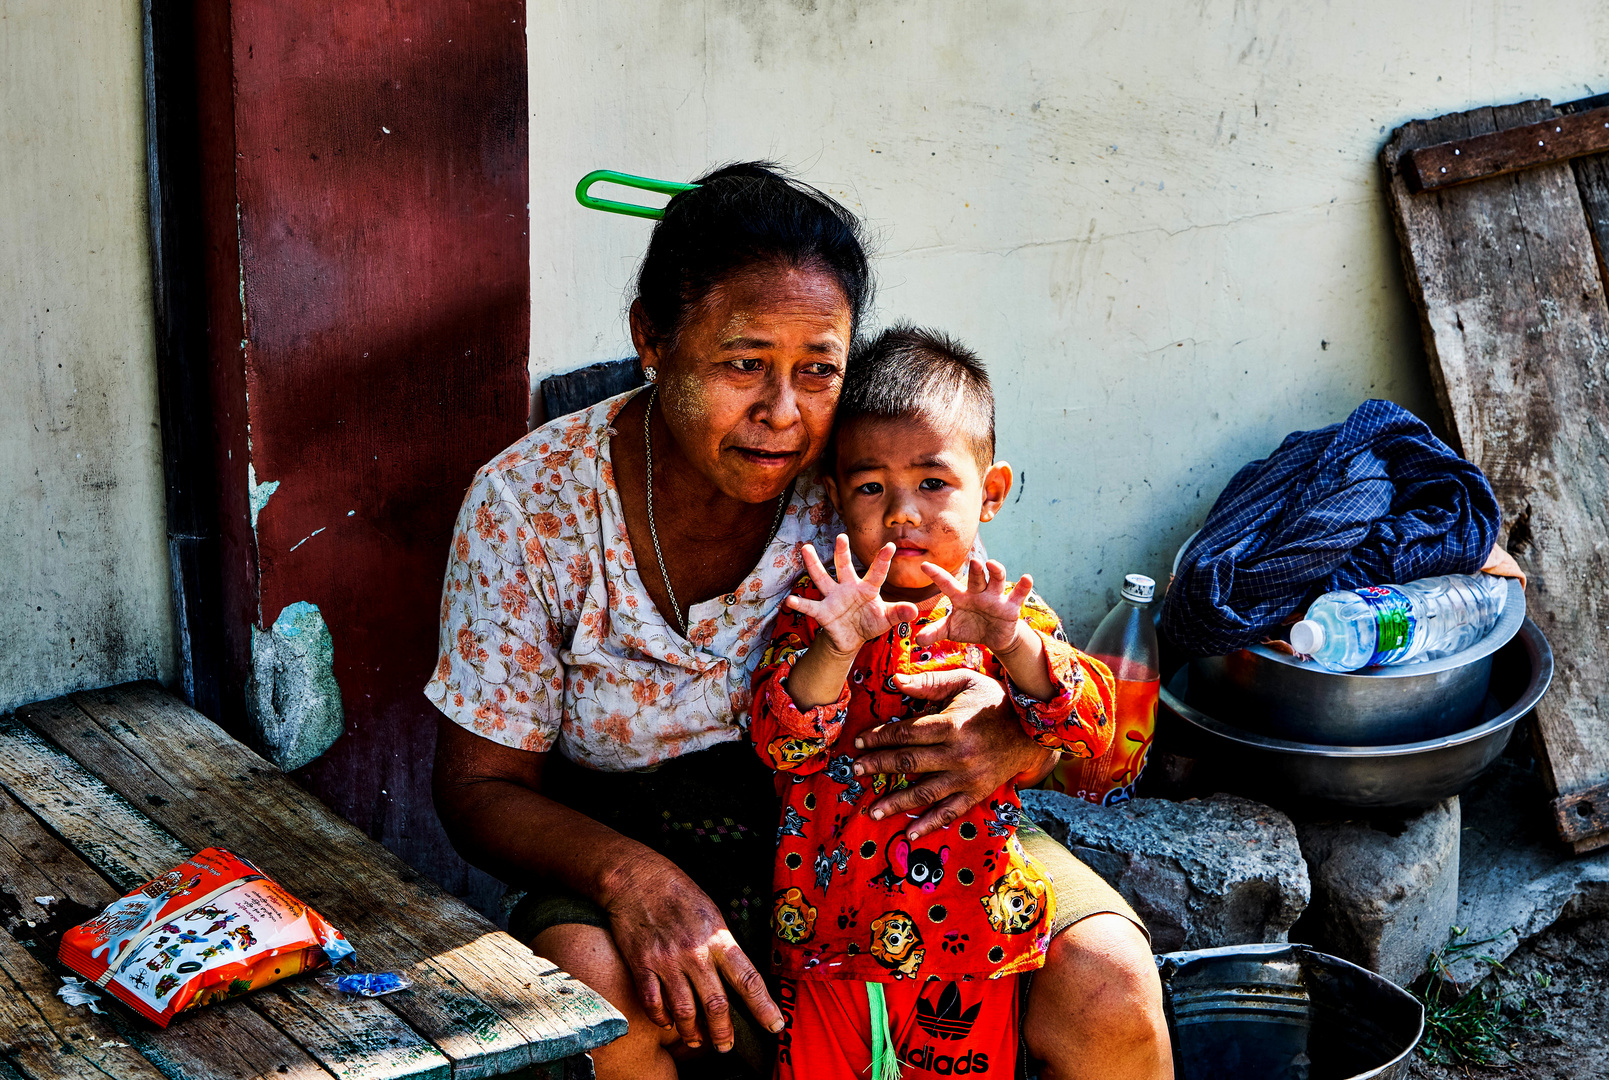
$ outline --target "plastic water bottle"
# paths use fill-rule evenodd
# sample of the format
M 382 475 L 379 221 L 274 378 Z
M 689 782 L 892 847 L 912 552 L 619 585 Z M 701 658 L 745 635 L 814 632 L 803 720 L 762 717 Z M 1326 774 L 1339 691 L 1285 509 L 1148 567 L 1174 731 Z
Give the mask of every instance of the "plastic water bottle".
M 1116 684 L 1116 695 L 1113 738 L 1110 748 L 1097 759 L 1064 756 L 1044 785 L 1100 805 L 1113 805 L 1128 800 L 1141 773 L 1154 735 L 1160 684 L 1160 655 L 1151 607 L 1156 582 L 1145 575 L 1129 574 L 1125 579 L 1119 603 L 1103 618 L 1085 651 L 1110 669 Z
M 1500 619 L 1507 596 L 1507 580 L 1483 573 L 1426 578 L 1403 585 L 1381 585 L 1327 593 L 1312 602 L 1305 619 L 1291 626 L 1290 641 L 1294 651 L 1312 658 L 1330 671 L 1348 672 L 1370 666 L 1393 665 L 1440 658 L 1468 648 L 1485 636 Z

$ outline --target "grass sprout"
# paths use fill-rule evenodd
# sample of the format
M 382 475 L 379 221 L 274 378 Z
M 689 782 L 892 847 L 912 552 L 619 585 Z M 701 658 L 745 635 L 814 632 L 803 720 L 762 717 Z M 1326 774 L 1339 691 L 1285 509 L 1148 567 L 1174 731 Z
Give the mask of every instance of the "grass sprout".
M 1474 949 L 1498 939 L 1463 943 L 1467 928 L 1453 927 L 1449 944 L 1433 956 L 1430 977 L 1425 989 L 1416 994 L 1425 1006 L 1425 1033 L 1419 1049 L 1426 1059 L 1437 1064 L 1461 1066 L 1494 1066 L 1519 1062 L 1512 1052 L 1516 1024 L 1545 1020 L 1545 1014 L 1524 994 L 1506 989 L 1496 977 L 1490 978 L 1466 994 L 1458 994 L 1453 984 L 1445 978 L 1449 963 Z M 1506 970 L 1498 961 L 1486 960 L 1494 974 Z

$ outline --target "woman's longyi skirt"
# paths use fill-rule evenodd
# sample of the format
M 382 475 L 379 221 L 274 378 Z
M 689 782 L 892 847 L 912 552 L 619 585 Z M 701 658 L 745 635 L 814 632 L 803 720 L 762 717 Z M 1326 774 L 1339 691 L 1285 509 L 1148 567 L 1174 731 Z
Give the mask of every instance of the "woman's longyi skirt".
M 771 775 L 746 742 L 733 742 L 681 757 L 647 772 L 605 773 L 579 767 L 555 752 L 548 757 L 543 780 L 546 795 L 658 851 L 684 870 L 720 907 L 730 930 L 761 972 L 769 969 L 771 874 L 777 839 L 777 804 Z M 1055 933 L 1090 915 L 1109 912 L 1124 916 L 1144 931 L 1144 924 L 1115 890 L 1067 850 L 1025 819 L 1018 840 L 1052 874 L 1057 912 Z M 561 885 L 532 887 L 511 916 L 510 932 L 525 943 L 558 924 L 580 924 L 609 929 L 608 917 L 596 905 Z

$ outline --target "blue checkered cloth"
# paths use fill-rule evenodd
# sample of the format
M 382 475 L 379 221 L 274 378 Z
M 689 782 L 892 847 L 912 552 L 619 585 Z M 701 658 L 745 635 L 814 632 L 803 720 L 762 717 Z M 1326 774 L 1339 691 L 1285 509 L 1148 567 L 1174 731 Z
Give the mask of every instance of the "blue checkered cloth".
M 1476 572 L 1496 542 L 1501 517 L 1495 497 L 1483 473 L 1436 438 L 1422 421 L 1390 401 L 1368 400 L 1343 423 L 1289 435 L 1269 458 L 1243 466 L 1219 496 L 1199 534 L 1188 545 L 1162 607 L 1162 628 L 1169 639 L 1189 655 L 1222 655 L 1256 642 L 1323 592 L 1373 584 L 1402 583 L 1433 575 Z

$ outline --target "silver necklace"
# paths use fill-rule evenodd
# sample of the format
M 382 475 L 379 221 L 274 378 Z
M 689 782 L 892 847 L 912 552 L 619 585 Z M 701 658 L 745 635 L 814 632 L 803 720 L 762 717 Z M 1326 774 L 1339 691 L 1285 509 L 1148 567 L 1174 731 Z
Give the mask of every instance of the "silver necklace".
M 655 522 L 654 505 L 652 443 L 650 429 L 651 412 L 657 396 L 657 386 L 651 386 L 644 419 L 644 434 L 647 475 L 646 484 L 647 506 L 651 537 L 661 577 L 671 604 L 672 614 L 678 629 L 684 638 L 688 635 L 688 627 L 673 589 L 662 552 Z M 768 548 L 779 532 L 786 507 L 791 498 L 794 486 L 792 481 L 779 498 L 777 509 L 764 548 Z

